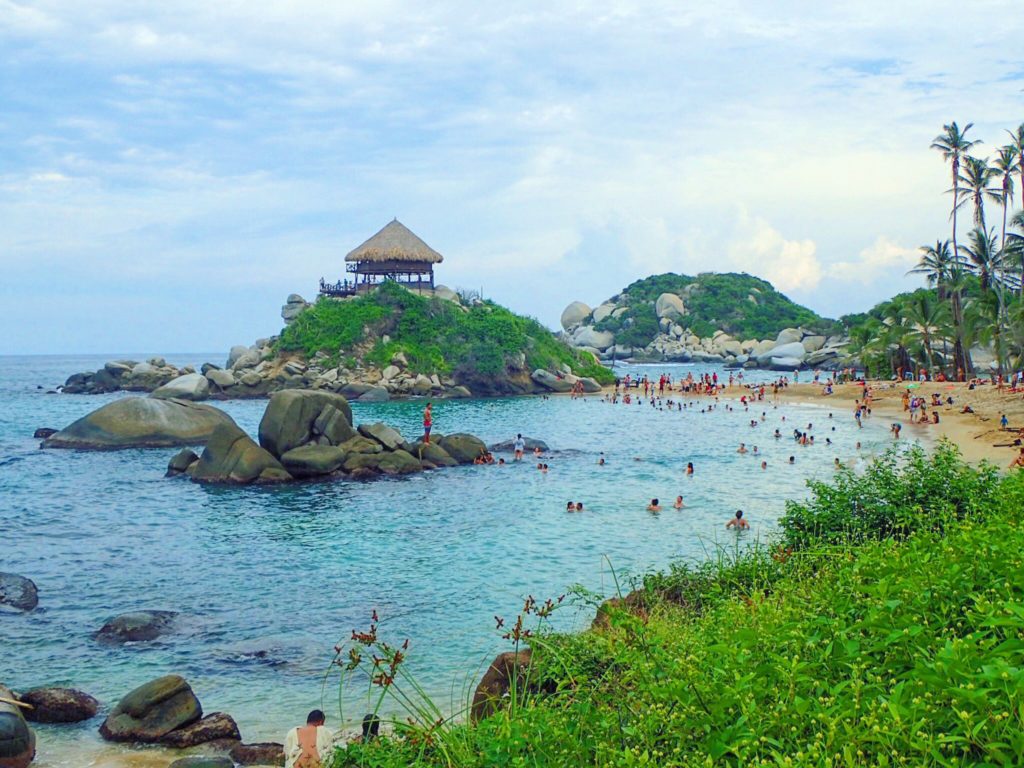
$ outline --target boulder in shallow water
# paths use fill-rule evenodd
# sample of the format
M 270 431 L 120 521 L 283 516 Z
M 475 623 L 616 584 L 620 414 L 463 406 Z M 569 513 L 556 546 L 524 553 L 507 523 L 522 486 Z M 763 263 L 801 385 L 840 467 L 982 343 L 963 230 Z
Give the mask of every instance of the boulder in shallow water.
M 457 466 L 458 462 L 439 445 L 435 443 L 425 443 L 419 440 L 413 447 L 412 454 L 423 462 L 427 462 L 437 467 L 446 467 Z
M 149 682 L 137 688 L 124 697 L 112 711 L 100 728 L 101 737 L 109 741 L 124 742 L 155 743 L 174 730 L 199 720 L 202 716 L 202 707 L 188 683 L 181 676 L 169 675 Z
M 26 768 L 35 758 L 35 735 L 25 721 L 21 708 L 13 704 L 0 701 L 0 765 L 4 768 Z M 0 686 L 0 698 L 11 700 L 15 700 L 13 693 L 7 688 Z
M 398 475 L 409 474 L 422 471 L 423 467 L 419 460 L 414 456 L 404 450 L 399 449 L 392 452 L 384 454 L 377 465 L 377 469 L 385 474 L 394 475 Z
M 338 446 L 348 454 L 377 454 L 383 451 L 381 444 L 376 441 L 357 435 Z
M 572 390 L 572 384 L 563 377 L 560 377 L 546 370 L 538 369 L 531 374 L 531 379 L 539 385 L 550 391 L 556 392 L 567 393 Z
M 122 614 L 108 621 L 97 633 L 96 638 L 101 641 L 113 643 L 138 642 L 150 641 L 173 630 L 173 626 L 177 613 L 172 611 L 156 610 L 144 610 Z
M 50 688 L 39 688 L 28 691 L 20 695 L 20 701 L 33 707 L 24 713 L 27 720 L 40 723 L 74 723 L 90 719 L 98 713 L 99 703 L 95 698 L 83 692 L 67 688 L 54 687 Z
M 188 448 L 184 448 L 173 456 L 169 462 L 165 477 L 173 477 L 185 473 L 192 464 L 197 461 L 199 457 L 195 452 Z
M 45 439 L 57 433 L 58 430 L 51 428 L 39 428 L 34 431 L 33 438 L 38 439 Z
M 358 398 L 358 402 L 386 402 L 390 400 L 390 394 L 386 388 L 382 387 L 372 387 Z
M 274 742 L 264 742 L 266 743 L 240 744 L 232 748 L 229 753 L 230 758 L 238 764 L 243 766 L 254 765 L 283 766 L 285 762 L 285 756 L 282 744 Z
M 350 474 L 359 471 L 363 477 L 367 476 L 367 472 L 372 472 L 376 473 L 378 467 L 386 454 L 380 453 L 376 454 L 352 454 L 347 457 L 342 467 L 345 472 Z
M 331 445 L 338 446 L 358 434 L 351 424 L 351 415 L 337 408 L 333 405 L 326 405 L 314 423 L 313 428 L 313 435 L 326 438 Z
M 486 453 L 486 445 L 478 438 L 472 435 L 464 433 L 457 433 L 439 438 L 438 444 L 455 460 L 461 464 L 472 464 L 476 458 Z
M 105 405 L 61 430 L 44 441 L 43 447 L 50 448 L 94 449 L 108 450 L 144 447 L 161 447 L 205 444 L 219 424 L 234 426 L 234 422 L 226 413 L 209 405 L 177 400 L 164 400 L 145 397 L 125 397 Z
M 237 724 L 231 716 L 221 712 L 215 712 L 195 722 L 172 731 L 160 739 L 160 743 L 168 746 L 182 749 L 221 740 L 240 741 L 241 737 Z
M 238 426 L 233 423 L 219 425 L 210 438 L 192 473 L 192 478 L 195 482 L 215 484 L 240 484 L 285 482 L 293 478 L 273 455 L 258 445 Z
M 381 422 L 370 424 L 363 424 L 359 426 L 358 431 L 362 436 L 380 443 L 386 450 L 393 451 L 401 447 L 405 442 L 403 436 L 395 429 Z
M 234 375 L 231 371 L 218 369 L 211 369 L 205 372 L 206 378 L 214 385 L 221 389 L 225 389 L 235 385 L 237 382 Z
M 0 610 L 4 609 L 27 612 L 35 609 L 38 604 L 38 589 L 32 580 L 14 573 L 0 572 Z
M 292 449 L 311 442 L 314 436 L 314 426 L 324 409 L 329 406 L 340 412 L 351 426 L 351 409 L 345 396 L 324 391 L 296 390 L 284 390 L 272 395 L 259 426 L 259 444 L 275 456 L 279 457 Z
M 538 448 L 545 453 L 550 450 L 548 444 L 543 440 L 530 437 L 523 437 L 526 452 L 531 452 Z M 489 447 L 492 452 L 503 452 L 510 453 L 514 452 L 515 440 L 512 439 L 493 444 Z
M 282 455 L 281 462 L 285 469 L 293 476 L 297 478 L 304 478 L 327 475 L 339 469 L 348 455 L 344 449 L 335 446 L 305 445 L 291 450 Z
M 151 393 L 150 397 L 161 399 L 177 399 L 193 401 L 207 400 L 210 392 L 209 381 L 203 374 L 193 372 L 178 377 L 159 387 Z

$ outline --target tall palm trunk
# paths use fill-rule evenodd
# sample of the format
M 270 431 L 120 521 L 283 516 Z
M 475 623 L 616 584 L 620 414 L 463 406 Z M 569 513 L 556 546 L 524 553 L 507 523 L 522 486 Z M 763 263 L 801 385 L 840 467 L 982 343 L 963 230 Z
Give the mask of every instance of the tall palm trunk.
M 959 285 L 952 290 L 951 302 L 954 325 L 954 364 L 957 369 L 963 371 L 965 376 L 971 372 L 972 365 L 969 356 L 963 345 L 963 315 L 962 304 Z M 957 209 L 959 197 L 958 191 L 959 171 L 959 160 L 956 156 L 952 158 L 953 206 L 951 213 L 953 253 L 954 260 L 960 257 L 957 242 Z

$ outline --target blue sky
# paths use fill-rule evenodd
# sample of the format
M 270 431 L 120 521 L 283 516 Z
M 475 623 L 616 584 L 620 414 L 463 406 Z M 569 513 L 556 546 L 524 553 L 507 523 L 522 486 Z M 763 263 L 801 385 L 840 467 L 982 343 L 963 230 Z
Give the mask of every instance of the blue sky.
M 447 257 L 437 276 L 451 287 L 482 288 L 487 296 L 556 327 L 561 308 L 576 298 L 595 305 L 633 280 L 656 272 L 747 271 L 770 280 L 792 297 L 829 316 L 860 310 L 916 282 L 903 276 L 918 246 L 947 235 L 948 171 L 928 145 L 945 121 L 974 122 L 976 137 L 1003 144 L 1004 130 L 1024 122 L 1023 17 L 1016 2 L 695 3 L 518 3 L 492 8 L 473 2 L 276 2 L 0 0 L 0 297 L 4 305 L 0 353 L 222 350 L 278 331 L 280 304 L 292 291 L 311 297 L 320 276 L 340 277 L 345 253 L 396 216 Z

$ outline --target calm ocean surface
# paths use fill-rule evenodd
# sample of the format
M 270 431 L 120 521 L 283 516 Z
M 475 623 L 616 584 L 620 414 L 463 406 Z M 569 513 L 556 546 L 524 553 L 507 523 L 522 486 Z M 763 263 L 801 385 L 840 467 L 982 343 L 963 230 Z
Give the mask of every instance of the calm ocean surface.
M 28 615 L 0 614 L 0 680 L 17 690 L 39 685 L 67 685 L 86 690 L 110 707 L 131 688 L 172 671 L 187 677 L 208 712 L 225 711 L 236 717 L 246 741 L 282 740 L 285 730 L 322 703 L 332 725 L 339 725 L 336 684 L 321 698 L 322 681 L 336 642 L 368 624 L 371 610 L 381 615 L 381 635 L 395 642 L 410 638 L 409 668 L 447 710 L 459 709 L 484 664 L 509 645 L 495 632 L 494 614 L 513 617 L 525 596 L 556 597 L 577 583 L 608 596 L 616 592 L 610 562 L 620 580 L 681 558 L 701 558 L 717 545 L 736 547 L 737 538 L 722 527 L 734 510 L 741 507 L 754 528 L 740 542 L 741 547 L 771 532 L 787 498 L 804 497 L 806 478 L 829 478 L 835 457 L 845 462 L 877 451 L 889 442 L 885 423 L 867 423 L 861 431 L 845 410 L 829 420 L 827 400 L 821 406 L 764 406 L 701 414 L 700 404 L 681 413 L 565 397 L 435 402 L 435 431 L 475 433 L 489 443 L 514 437 L 516 432 L 545 439 L 554 451 L 547 476 L 530 464 L 460 468 L 371 483 L 338 482 L 277 488 L 217 489 L 162 477 L 174 448 L 100 453 L 40 450 L 31 433 L 39 426 L 60 428 L 117 396 L 46 395 L 72 372 L 95 369 L 112 355 L 91 357 L 0 357 L 0 569 L 30 576 L 40 588 L 40 608 Z M 91 637 L 109 617 L 139 608 L 176 610 L 183 615 L 180 632 L 154 643 L 108 648 Z M 112 749 L 98 744 L 98 720 L 78 726 L 41 728 L 38 766 L 109 764 Z M 421 401 L 353 406 L 357 422 L 384 420 L 410 437 L 420 433 Z M 266 401 L 217 402 L 254 436 Z M 558 627 L 583 628 L 592 620 L 593 608 L 569 606 L 555 614 Z M 714 370 L 711 366 L 658 365 L 634 369 L 677 376 Z M 801 449 L 788 435 L 810 421 L 819 444 Z M 176 364 L 220 361 L 223 355 L 167 355 Z M 761 457 L 735 453 L 740 440 L 760 447 Z M 585 502 L 585 514 L 565 514 L 569 499 Z M 655 495 L 667 510 L 652 516 L 644 508 Z M 683 512 L 667 508 L 678 493 L 687 501 Z M 767 422 L 753 430 L 748 423 L 767 410 Z M 345 719 L 359 719 L 363 705 L 356 701 Z M 683 475 L 687 460 L 697 467 L 693 479 Z M 771 375 L 747 372 L 748 383 Z M 785 437 L 771 439 L 777 425 Z M 602 451 L 608 464 L 595 465 Z

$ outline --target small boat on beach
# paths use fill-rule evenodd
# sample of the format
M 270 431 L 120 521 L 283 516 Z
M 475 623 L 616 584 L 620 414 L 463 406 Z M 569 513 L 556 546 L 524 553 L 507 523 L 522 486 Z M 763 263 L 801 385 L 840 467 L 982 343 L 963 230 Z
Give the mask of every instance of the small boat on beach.
M 32 762 L 35 756 L 35 736 L 23 717 L 21 706 L 8 689 L 0 686 L 0 768 L 27 768 Z

